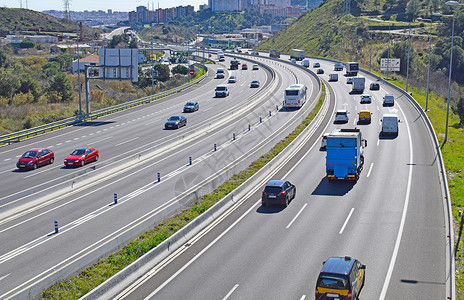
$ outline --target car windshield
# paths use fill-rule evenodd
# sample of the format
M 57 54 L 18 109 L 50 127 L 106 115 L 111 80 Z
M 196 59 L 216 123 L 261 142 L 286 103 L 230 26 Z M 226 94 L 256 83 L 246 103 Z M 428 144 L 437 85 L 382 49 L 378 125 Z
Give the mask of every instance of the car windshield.
M 71 154 L 72 155 L 84 155 L 85 151 L 85 149 L 78 149 L 74 150 Z
M 193 106 L 196 104 L 192 102 L 187 102 L 185 106 Z
M 219 86 L 215 89 L 218 91 L 223 91 L 227 89 L 224 87 Z
M 347 289 L 347 282 L 348 284 L 347 279 L 334 276 L 324 276 L 320 278 L 317 286 L 319 287 L 333 289 Z
M 37 151 L 28 151 L 22 155 L 22 158 L 32 158 L 36 157 L 37 153 Z
M 178 116 L 173 116 L 171 117 L 170 117 L 169 121 L 176 121 L 180 120 L 180 117 Z
M 256 80 L 252 81 L 253 84 L 257 84 L 260 83 Z
M 265 190 L 265 193 L 279 194 L 282 190 L 282 188 L 281 187 L 271 186 L 266 186 L 264 192 Z

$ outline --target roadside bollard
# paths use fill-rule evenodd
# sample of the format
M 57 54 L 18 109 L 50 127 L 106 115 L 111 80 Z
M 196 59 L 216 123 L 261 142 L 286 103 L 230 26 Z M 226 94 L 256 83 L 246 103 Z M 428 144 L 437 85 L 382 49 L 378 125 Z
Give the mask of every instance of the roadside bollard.
M 269 111 L 269 116 L 271 116 L 271 111 Z
M 117 204 L 117 195 L 118 194 L 114 193 L 114 204 Z
M 262 117 L 259 118 L 259 123 L 262 123 Z
M 160 178 L 160 174 L 158 171 L 157 176 L 157 181 L 160 182 L 161 176 Z
M 189 160 L 189 165 L 192 165 L 192 159 L 190 155 Z
M 54 221 L 55 233 L 58 233 L 59 231 L 58 225 L 58 221 L 54 220 L 56 221 Z
M 233 140 L 236 140 L 236 136 L 234 132 L 233 135 Z
M 277 112 L 279 109 L 277 104 L 276 107 Z
M 214 144 L 214 151 L 218 150 L 217 149 L 217 146 L 218 145 Z
M 248 131 L 252 130 L 251 129 L 251 126 L 252 125 L 248 124 Z

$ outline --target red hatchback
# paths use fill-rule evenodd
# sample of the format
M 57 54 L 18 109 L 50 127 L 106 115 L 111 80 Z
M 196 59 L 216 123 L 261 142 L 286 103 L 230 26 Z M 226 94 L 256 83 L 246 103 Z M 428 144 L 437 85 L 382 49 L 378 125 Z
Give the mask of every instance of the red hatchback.
M 65 158 L 64 163 L 65 167 L 72 167 L 83 166 L 87 163 L 94 161 L 97 161 L 99 158 L 99 153 L 97 149 L 93 148 L 79 148 L 75 150 L 69 155 L 69 156 Z
M 50 149 L 44 148 L 35 148 L 25 152 L 19 159 L 16 165 L 18 169 L 36 169 L 36 168 L 44 165 L 53 163 L 55 158 L 54 153 Z

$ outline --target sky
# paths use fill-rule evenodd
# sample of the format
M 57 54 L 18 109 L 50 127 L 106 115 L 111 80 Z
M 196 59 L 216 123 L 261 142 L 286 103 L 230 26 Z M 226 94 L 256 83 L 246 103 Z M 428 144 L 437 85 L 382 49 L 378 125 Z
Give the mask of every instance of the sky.
M 134 0 L 130 1 L 124 0 L 69 0 L 70 4 L 70 11 L 99 10 L 107 11 L 110 8 L 114 11 L 134 11 L 138 5 L 147 7 L 149 5 L 151 10 L 153 3 L 156 10 L 159 1 L 159 8 L 166 8 L 184 5 L 193 5 L 197 11 L 200 4 L 208 4 L 208 0 L 162 0 L 152 1 Z M 22 2 L 22 7 L 25 8 L 27 2 L 27 8 L 35 11 L 54 10 L 64 10 L 64 0 L 0 0 L 0 6 L 10 8 L 20 8 Z

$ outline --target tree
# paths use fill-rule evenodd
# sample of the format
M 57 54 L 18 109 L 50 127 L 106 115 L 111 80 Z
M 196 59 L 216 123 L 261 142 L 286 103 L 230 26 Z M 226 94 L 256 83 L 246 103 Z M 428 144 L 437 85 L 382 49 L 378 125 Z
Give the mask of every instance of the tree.
M 190 70 L 186 67 L 182 65 L 179 65 L 175 66 L 172 70 L 172 74 L 178 74 L 187 75 L 189 71 Z
M 409 0 L 406 7 L 406 14 L 408 14 L 413 19 L 415 19 L 418 15 L 420 11 L 420 4 L 418 0 Z
M 17 77 L 12 71 L 12 69 L 4 70 L 5 69 L 0 69 L 0 96 L 6 97 L 7 98 L 11 98 L 17 91 L 19 89 L 20 85 L 19 81 Z
M 136 49 L 138 48 L 137 40 L 134 38 L 133 37 L 130 41 L 129 46 L 129 48 Z
M 163 64 L 157 64 L 153 66 L 156 74 L 157 71 L 157 76 L 156 78 L 161 81 L 167 81 L 170 77 L 170 70 L 168 66 Z
M 25 40 L 20 43 L 20 48 L 33 48 L 35 47 L 35 43 L 29 40 Z
M 48 90 L 52 93 L 55 93 L 61 97 L 61 101 L 66 102 L 72 101 L 73 99 L 73 89 L 72 84 L 70 80 L 66 75 L 65 73 L 59 72 L 57 75 L 53 76 L 50 82 Z
M 460 124 L 461 126 L 464 125 L 464 96 L 461 96 L 456 105 L 456 106 L 453 107 L 453 111 L 459 116 L 460 120 Z
M 7 60 L 7 56 L 4 50 L 0 49 L 0 68 L 3 67 L 5 67 Z

